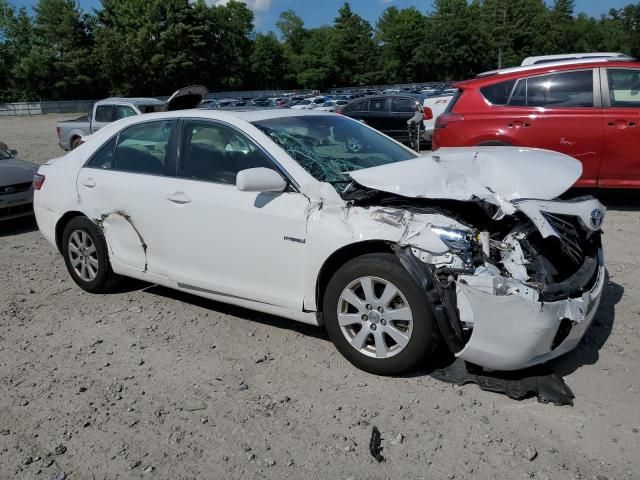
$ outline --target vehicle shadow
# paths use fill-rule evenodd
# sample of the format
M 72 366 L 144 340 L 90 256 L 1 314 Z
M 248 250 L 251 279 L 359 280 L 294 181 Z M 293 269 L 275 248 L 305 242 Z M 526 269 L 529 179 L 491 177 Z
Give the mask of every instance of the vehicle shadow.
M 245 308 L 223 303 L 165 287 L 136 280 L 128 280 L 119 287 L 117 292 L 138 291 L 186 303 L 216 312 L 272 327 L 296 332 L 300 334 L 330 342 L 324 328 L 306 324 L 273 315 L 258 312 Z M 624 294 L 624 287 L 614 282 L 608 281 L 605 285 L 601 303 L 592 324 L 576 349 L 547 364 L 553 372 L 562 377 L 571 374 L 582 366 L 595 364 L 599 358 L 599 351 L 605 344 L 612 330 L 615 316 L 615 307 Z M 404 378 L 412 378 L 431 375 L 435 370 L 446 368 L 457 359 L 447 348 L 441 340 L 433 354 L 412 370 L 397 377 Z
M 3 221 L 0 225 L 0 237 L 6 237 L 20 234 L 33 232 L 39 229 L 35 220 L 35 217 L 31 216 L 32 217 L 25 217 L 11 220 Z
M 599 199 L 609 210 L 622 211 L 636 211 L 640 210 L 640 191 L 633 189 L 584 189 L 571 189 L 560 197 L 567 199 L 575 198 L 587 195 L 592 195 Z
M 601 302 L 598 310 L 590 327 L 585 334 L 582 340 L 576 349 L 549 363 L 551 367 L 558 375 L 563 376 L 569 375 L 584 365 L 593 365 L 599 360 L 599 352 L 606 342 L 611 333 L 613 327 L 615 315 L 615 306 L 622 298 L 624 291 L 624 287 L 612 281 L 606 281 Z
M 269 314 L 262 313 L 245 308 L 219 302 L 161 286 L 146 284 L 141 288 L 142 292 L 151 294 L 182 302 L 227 315 L 276 328 L 293 331 L 314 338 L 330 341 L 324 329 L 316 326 L 310 325 Z

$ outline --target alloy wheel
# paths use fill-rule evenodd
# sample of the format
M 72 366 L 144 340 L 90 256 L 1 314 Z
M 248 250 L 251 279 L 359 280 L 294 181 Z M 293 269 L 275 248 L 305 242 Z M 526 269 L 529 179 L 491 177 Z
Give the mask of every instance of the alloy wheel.
M 404 295 L 394 284 L 381 278 L 367 276 L 358 278 L 344 288 L 338 300 L 337 313 L 338 323 L 343 334 L 353 348 L 365 355 L 377 358 L 388 358 L 398 354 L 406 347 L 410 340 L 413 328 L 413 316 L 411 308 Z
M 96 247 L 89 234 L 83 230 L 76 230 L 69 236 L 68 249 L 68 254 L 71 265 L 74 271 L 80 279 L 87 282 L 91 282 L 96 278 L 99 268 L 99 264 Z

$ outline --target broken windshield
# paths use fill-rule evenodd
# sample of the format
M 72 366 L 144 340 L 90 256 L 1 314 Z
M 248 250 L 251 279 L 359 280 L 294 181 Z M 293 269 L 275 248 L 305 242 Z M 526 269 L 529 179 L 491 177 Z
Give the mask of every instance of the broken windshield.
M 407 160 L 418 156 L 410 150 L 399 145 L 392 140 L 358 122 L 339 115 L 301 115 L 269 119 L 254 122 L 254 125 L 266 134 L 317 180 L 334 184 L 348 183 L 352 180 L 344 173 L 367 168 Z

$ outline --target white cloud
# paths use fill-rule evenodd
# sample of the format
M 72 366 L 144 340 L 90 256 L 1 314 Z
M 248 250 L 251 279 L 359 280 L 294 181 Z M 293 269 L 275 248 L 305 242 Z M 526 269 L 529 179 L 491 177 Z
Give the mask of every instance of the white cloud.
M 263 12 L 269 9 L 270 5 L 271 7 L 272 0 L 240 0 L 245 2 L 249 8 L 256 12 Z M 230 0 L 209 0 L 208 3 L 214 5 L 226 5 Z

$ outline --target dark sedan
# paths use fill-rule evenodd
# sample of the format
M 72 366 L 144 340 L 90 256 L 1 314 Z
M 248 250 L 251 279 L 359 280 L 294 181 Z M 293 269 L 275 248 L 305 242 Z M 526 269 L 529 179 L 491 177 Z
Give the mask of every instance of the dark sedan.
M 415 96 L 405 95 L 381 95 L 354 100 L 340 110 L 342 114 L 361 121 L 387 135 L 401 142 L 406 143 L 410 141 L 407 122 L 419 112 L 423 111 L 422 100 Z
M 34 163 L 16 159 L 16 151 L 7 149 L 0 145 L 0 221 L 31 215 L 33 214 L 33 186 L 32 188 L 33 177 L 37 170 L 38 166 Z

